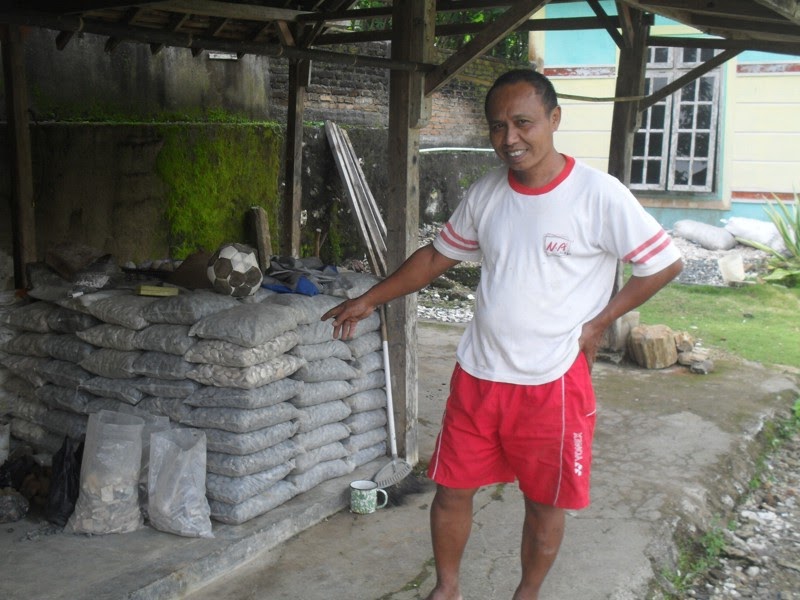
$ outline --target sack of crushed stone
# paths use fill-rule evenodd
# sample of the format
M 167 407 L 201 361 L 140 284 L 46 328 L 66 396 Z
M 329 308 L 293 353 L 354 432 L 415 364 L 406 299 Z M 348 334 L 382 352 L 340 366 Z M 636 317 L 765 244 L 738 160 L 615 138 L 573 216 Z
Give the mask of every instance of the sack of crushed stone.
M 149 478 L 148 483 L 148 514 L 150 523 L 155 529 L 183 536 L 209 538 L 214 537 L 210 520 L 210 509 L 206 496 L 206 445 L 204 432 L 192 429 L 174 429 L 152 433 L 151 438 Z
M 182 356 L 161 352 L 149 351 L 143 351 L 136 359 L 133 364 L 133 370 L 135 374 L 152 378 L 170 380 L 182 380 L 188 377 L 190 371 L 194 365 L 185 360 Z
M 319 463 L 347 457 L 348 453 L 342 443 L 337 441 L 297 455 L 294 460 L 295 466 L 290 474 L 296 475 L 304 473 L 314 467 Z
M 63 436 L 58 435 L 48 431 L 41 426 L 25 420 L 17 418 L 12 418 L 10 422 L 11 432 L 12 437 L 31 444 L 37 452 L 42 452 L 50 454 L 55 454 L 61 446 Z
M 214 428 L 205 428 L 208 450 L 225 454 L 238 455 L 251 454 L 274 446 L 293 437 L 297 431 L 298 425 L 293 420 L 274 425 L 258 430 L 245 433 L 237 433 Z
M 185 353 L 184 357 L 187 361 L 195 363 L 205 363 L 231 367 L 248 367 L 263 363 L 284 354 L 296 346 L 299 341 L 299 335 L 294 329 L 280 334 L 274 338 L 260 345 L 253 347 L 246 347 L 220 340 L 201 340 Z
M 133 364 L 139 357 L 141 353 L 137 351 L 122 351 L 102 348 L 97 350 L 87 357 L 78 363 L 80 367 L 96 375 L 109 378 L 126 379 L 132 379 L 138 376 Z
M 382 341 L 379 332 L 366 332 L 365 334 L 345 342 L 349 347 L 354 358 L 358 359 L 367 355 L 368 354 L 381 350 L 382 346 Z
M 205 428 L 215 428 L 238 433 L 247 433 L 291 420 L 300 416 L 300 411 L 288 402 L 282 402 L 268 407 L 253 409 L 219 408 L 214 407 L 202 408 L 185 407 L 186 411 L 179 420 L 182 424 Z
M 206 479 L 206 494 L 209 499 L 229 504 L 238 504 L 252 497 L 263 493 L 280 481 L 293 469 L 294 462 L 290 460 L 282 464 L 262 472 L 240 477 L 230 477 L 213 473 L 208 473 Z
M 69 387 L 65 387 L 53 384 L 46 384 L 37 388 L 35 392 L 35 397 L 40 401 L 50 407 L 56 409 L 61 409 L 79 414 L 88 414 L 88 402 L 93 399 L 92 395 Z
M 297 421 L 299 425 L 298 433 L 304 433 L 309 432 L 326 424 L 340 422 L 350 416 L 351 410 L 342 400 L 337 400 L 305 408 L 298 411 Z
M 359 434 L 386 425 L 387 421 L 386 411 L 383 408 L 375 410 L 353 414 L 342 421 L 347 426 L 352 434 Z
M 301 325 L 297 326 L 297 331 L 300 337 L 299 345 L 312 345 L 324 343 L 333 340 L 333 327 L 330 321 L 316 321 L 309 324 Z
M 372 446 L 360 450 L 351 456 L 345 459 L 350 468 L 353 470 L 383 456 L 386 456 L 387 448 L 385 441 Z
M 750 245 L 754 242 L 767 246 L 780 253 L 784 254 L 788 251 L 782 237 L 775 224 L 771 222 L 756 219 L 741 217 L 731 217 L 725 220 L 725 229 L 739 241 L 746 245 Z
M 387 431 L 385 427 L 380 427 L 358 434 L 354 434 L 342 442 L 349 455 L 353 455 L 361 450 L 385 441 L 387 438 Z
M 286 481 L 293 485 L 298 493 L 302 493 L 306 492 L 320 484 L 331 479 L 342 476 L 353 471 L 344 459 L 337 459 L 319 463 L 307 471 L 299 474 L 291 474 L 286 477 Z
M 352 364 L 337 358 L 330 357 L 307 363 L 298 369 L 291 377 L 308 383 L 314 383 L 353 379 L 362 376 L 359 370 L 355 368 Z
M 134 351 L 138 350 L 136 338 L 138 331 L 118 325 L 108 324 L 101 324 L 81 331 L 76 332 L 76 336 L 80 339 L 99 348 L 105 348 L 123 351 Z
M 267 299 L 267 301 L 292 307 L 297 311 L 297 321 L 298 325 L 309 324 L 320 320 L 321 316 L 329 310 L 342 302 L 341 298 L 336 297 L 323 294 L 319 294 L 312 296 L 302 294 L 288 293 L 286 294 L 277 294 Z
M 139 506 L 138 484 L 141 466 L 141 434 L 144 422 L 140 417 L 108 411 L 102 411 L 89 416 L 80 479 L 80 491 L 74 510 L 64 530 L 75 533 L 105 534 L 131 532 L 143 526 L 143 520 Z
M 235 298 L 203 290 L 198 290 L 190 293 L 181 293 L 176 296 L 160 298 L 145 307 L 142 312 L 142 316 L 151 323 L 186 325 L 190 326 L 207 316 L 238 306 L 239 302 Z
M 146 327 L 136 333 L 134 340 L 136 347 L 142 350 L 159 352 L 182 356 L 193 347 L 198 340 L 188 335 L 189 326 L 185 325 L 161 324 L 154 324 Z
M 289 439 L 260 451 L 245 455 L 232 455 L 209 451 L 207 455 L 207 469 L 211 472 L 232 477 L 249 475 L 270 469 L 292 459 L 299 453 L 300 449 L 293 440 Z
M 197 391 L 200 386 L 198 383 L 187 379 L 175 380 L 165 379 L 150 377 L 140 377 L 132 382 L 135 387 L 144 394 L 161 397 L 172 398 L 187 398 Z
M 727 250 L 733 248 L 737 243 L 735 237 L 723 227 L 718 227 L 697 221 L 685 219 L 675 222 L 673 229 L 673 234 L 698 244 L 702 247 L 711 250 Z
M 49 363 L 51 359 L 47 359 L 39 357 L 34 357 L 9 354 L 0 359 L 0 364 L 15 375 L 27 381 L 34 386 L 42 386 L 46 381 L 39 373 L 39 368 Z
M 224 407 L 248 409 L 262 408 L 289 400 L 302 391 L 305 387 L 305 383 L 288 378 L 284 378 L 258 387 L 247 389 L 218 387 L 214 386 L 201 386 L 186 399 L 186 405 L 201 407 Z
M 232 388 L 250 389 L 260 387 L 270 383 L 290 376 L 305 363 L 302 359 L 289 355 L 282 355 L 264 363 L 245 368 L 227 367 L 215 365 L 191 363 L 193 367 L 186 373 L 187 377 L 205 385 Z
M 327 381 L 329 382 L 309 383 L 304 383 L 302 389 L 290 400 L 294 405 L 299 408 L 309 407 L 335 400 L 339 400 L 352 394 L 352 386 L 346 381 Z
M 323 292 L 335 296 L 348 299 L 356 298 L 364 293 L 382 280 L 375 275 L 367 273 L 348 272 L 340 272 L 339 276 L 332 281 L 323 285 Z
M 0 314 L 0 324 L 19 330 L 40 333 L 47 333 L 51 331 L 48 322 L 50 315 L 56 310 L 56 306 L 47 302 L 41 301 L 20 305 Z
M 75 390 L 81 383 L 95 376 L 75 363 L 52 359 L 38 364 L 36 368 L 36 374 L 48 382 Z
M 283 333 L 297 327 L 296 311 L 290 307 L 284 306 L 270 302 L 251 304 L 242 304 L 203 318 L 191 327 L 189 335 L 210 339 L 217 339 L 248 347 L 253 347 L 261 345 Z
M 368 390 L 378 388 L 385 388 L 385 375 L 383 370 L 371 372 L 364 376 L 359 378 L 349 380 L 348 382 L 351 386 L 352 394 L 354 394 Z
M 117 399 L 131 405 L 135 405 L 143 399 L 144 395 L 140 390 L 135 387 L 135 383 L 130 380 L 125 380 L 113 379 L 102 377 L 94 377 L 81 383 L 77 389 L 88 392 L 97 396 Z
M 149 321 L 143 317 L 143 309 L 157 299 L 149 296 L 140 296 L 132 294 L 120 294 L 95 301 L 87 306 L 88 313 L 106 323 L 120 325 L 136 330 L 140 330 L 150 325 Z
M 340 340 L 333 339 L 317 344 L 297 345 L 287 352 L 309 361 L 319 360 L 330 357 L 336 358 L 347 361 L 353 358 L 350 349 L 347 344 Z
M 327 424 L 307 432 L 295 434 L 293 441 L 299 446 L 300 450 L 309 451 L 330 443 L 346 439 L 350 434 L 348 427 L 340 422 Z
M 290 500 L 297 492 L 293 485 L 285 481 L 279 481 L 264 492 L 253 496 L 240 503 L 230 504 L 213 500 L 209 501 L 212 518 L 225 524 L 238 525 L 266 513 Z
M 352 413 L 357 413 L 369 411 L 382 408 L 386 406 L 387 398 L 385 389 L 375 388 L 354 394 L 345 398 L 344 401 L 350 409 Z
M 76 333 L 95 326 L 101 324 L 100 320 L 88 314 L 65 308 L 59 306 L 55 306 L 53 311 L 47 316 L 47 324 L 52 331 L 58 333 Z
M 45 341 L 50 334 L 26 332 L 23 332 L 6 341 L 2 346 L 2 350 L 7 353 L 24 356 L 45 357 L 49 357 L 49 353 L 45 346 Z
M 365 354 L 353 361 L 353 365 L 360 371 L 362 376 L 377 370 L 381 370 L 384 368 L 383 355 L 382 351 L 375 351 Z

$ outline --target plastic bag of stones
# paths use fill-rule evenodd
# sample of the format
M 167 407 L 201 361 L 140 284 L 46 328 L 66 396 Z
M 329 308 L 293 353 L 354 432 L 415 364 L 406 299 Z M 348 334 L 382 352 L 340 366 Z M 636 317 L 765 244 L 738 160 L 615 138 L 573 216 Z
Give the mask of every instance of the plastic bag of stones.
M 122 533 L 137 530 L 143 526 L 143 519 L 140 508 L 138 486 L 141 468 L 142 432 L 144 421 L 141 417 L 108 410 L 102 410 L 89 416 L 83 457 L 81 466 L 80 489 L 74 511 L 65 528 L 67 532 L 97 534 Z

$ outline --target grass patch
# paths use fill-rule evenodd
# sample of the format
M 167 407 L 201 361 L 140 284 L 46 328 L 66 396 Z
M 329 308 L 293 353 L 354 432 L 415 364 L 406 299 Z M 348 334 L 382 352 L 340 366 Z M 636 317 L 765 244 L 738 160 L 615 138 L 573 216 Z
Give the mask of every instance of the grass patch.
M 800 367 L 800 289 L 769 285 L 750 285 L 739 287 L 720 287 L 671 283 L 638 309 L 642 324 L 664 324 L 677 331 L 687 331 L 706 347 L 715 348 L 742 358 L 764 364 Z
M 679 554 L 675 571 L 664 570 L 660 575 L 669 583 L 667 597 L 676 600 L 685 598 L 687 591 L 695 580 L 717 565 L 725 547 L 725 536 L 723 528 L 718 525 L 714 525 L 706 532 L 697 538 L 686 538 L 679 542 Z

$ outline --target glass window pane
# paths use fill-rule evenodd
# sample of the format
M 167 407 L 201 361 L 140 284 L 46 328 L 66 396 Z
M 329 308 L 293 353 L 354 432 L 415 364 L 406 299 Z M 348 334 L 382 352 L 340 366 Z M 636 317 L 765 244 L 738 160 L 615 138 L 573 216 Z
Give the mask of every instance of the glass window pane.
M 631 183 L 643 183 L 643 177 L 644 161 L 640 160 L 633 160 L 631 167 Z
M 651 132 L 648 145 L 648 157 L 659 157 L 662 155 L 663 137 L 663 133 L 653 133 Z
M 709 130 L 711 126 L 711 114 L 712 110 L 710 105 L 701 105 L 697 107 L 697 129 Z
M 681 89 L 681 100 L 686 102 L 687 101 L 694 101 L 695 97 L 696 85 L 696 81 L 692 81 L 686 85 Z
M 701 186 L 705 186 L 707 179 L 707 165 L 706 161 L 695 161 L 692 170 L 693 170 L 692 177 L 692 185 Z
M 658 91 L 664 87 L 669 83 L 669 77 L 654 77 L 653 80 L 653 90 L 654 92 Z
M 711 102 L 714 98 L 714 77 L 702 77 L 700 80 L 700 89 L 699 93 L 698 100 L 707 102 Z
M 660 182 L 661 164 L 661 160 L 647 160 L 647 172 L 646 183 L 651 184 L 657 184 Z
M 675 164 L 674 180 L 676 185 L 687 185 L 689 181 L 689 172 L 690 162 L 687 160 L 678 160 Z
M 709 142 L 710 134 L 706 133 L 698 133 L 695 137 L 695 141 L 694 156 L 701 158 L 709 158 Z
M 658 63 L 668 63 L 669 59 L 669 49 L 665 47 L 658 47 L 654 49 L 654 57 L 653 62 Z
M 700 58 L 703 63 L 713 58 L 715 54 L 715 50 L 712 48 L 703 48 L 700 52 Z
M 646 134 L 642 132 L 637 132 L 634 136 L 633 148 L 632 152 L 634 156 L 643 156 L 645 151 L 645 142 Z
M 683 62 L 688 63 L 692 63 L 697 62 L 697 48 L 683 48 Z
M 680 107 L 679 122 L 679 129 L 692 129 L 693 127 L 694 106 L 690 105 L 684 105 Z
M 684 157 L 691 157 L 692 133 L 678 133 L 677 152 L 677 156 Z
M 666 107 L 664 103 L 660 103 L 655 105 L 649 109 L 650 117 L 650 129 L 664 129 L 665 115 Z

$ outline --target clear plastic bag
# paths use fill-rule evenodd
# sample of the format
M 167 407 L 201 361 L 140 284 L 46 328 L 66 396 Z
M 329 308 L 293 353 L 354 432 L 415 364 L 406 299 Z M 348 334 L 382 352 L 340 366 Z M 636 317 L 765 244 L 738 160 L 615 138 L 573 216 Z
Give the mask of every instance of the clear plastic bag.
M 184 536 L 209 538 L 213 537 L 210 519 L 210 510 L 206 495 L 206 440 L 204 432 L 194 429 L 172 429 L 151 434 L 148 491 L 148 509 L 150 525 L 159 530 Z
M 67 524 L 66 530 L 76 533 L 104 534 L 130 532 L 144 526 L 140 509 L 138 485 L 141 467 L 142 431 L 145 422 L 141 417 L 112 411 L 102 410 L 89 416 L 80 477 L 80 490 L 74 511 Z

